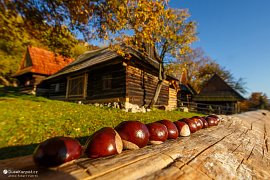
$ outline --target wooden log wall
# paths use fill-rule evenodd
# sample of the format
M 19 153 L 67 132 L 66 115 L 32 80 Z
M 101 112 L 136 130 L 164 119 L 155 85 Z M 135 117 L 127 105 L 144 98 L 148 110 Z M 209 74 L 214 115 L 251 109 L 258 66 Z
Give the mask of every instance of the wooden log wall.
M 140 106 L 142 106 L 146 104 L 149 104 L 153 97 L 155 92 L 156 87 L 158 80 L 159 79 L 155 76 L 136 67 L 132 66 L 127 66 L 126 71 L 126 76 L 127 92 L 126 97 L 130 98 L 129 99 L 129 102 L 133 104 L 137 104 Z M 157 101 L 156 105 L 161 105 L 166 106 L 168 105 L 169 95 L 169 82 L 165 81 L 163 84 L 160 94 Z
M 4 169 L 11 170 L 37 170 L 39 179 L 98 179 L 105 180 L 110 179 L 115 179 L 119 180 L 124 179 L 151 179 L 208 179 L 270 179 L 270 111 L 255 111 L 242 114 L 227 116 L 223 116 L 221 123 L 217 126 L 201 130 L 193 134 L 189 137 L 181 137 L 175 140 L 168 140 L 164 143 L 160 145 L 149 145 L 141 149 L 124 151 L 119 155 L 96 159 L 82 158 L 73 161 L 56 168 L 46 169 L 41 169 L 35 166 L 33 162 L 32 156 L 28 156 L 0 161 L 0 179 L 9 179 L 2 173 Z
M 171 88 L 169 88 L 169 97 L 168 106 L 168 110 L 172 110 L 177 108 L 177 91 L 175 89 Z
M 51 98 L 55 98 L 53 97 L 57 98 L 58 96 L 65 97 L 66 95 L 66 91 L 67 81 L 65 77 L 63 80 L 56 82 L 52 84 L 50 84 L 49 95 Z M 59 91 L 56 92 L 55 90 L 56 86 L 59 86 Z M 60 85 L 57 85 L 58 84 Z
M 125 97 L 126 90 L 125 85 L 126 82 L 125 69 L 121 63 L 118 64 L 109 66 L 97 69 L 89 72 L 88 77 L 87 97 L 86 99 L 90 100 L 99 99 L 103 99 L 119 97 Z M 103 87 L 103 77 L 107 75 L 110 75 L 111 79 L 111 88 L 105 89 Z

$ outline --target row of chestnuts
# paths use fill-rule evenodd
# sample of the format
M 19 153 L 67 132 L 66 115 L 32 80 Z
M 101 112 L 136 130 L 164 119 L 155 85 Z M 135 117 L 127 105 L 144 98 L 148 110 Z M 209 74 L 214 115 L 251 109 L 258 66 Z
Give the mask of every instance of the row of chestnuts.
M 72 160 L 80 158 L 84 154 L 90 158 L 104 157 L 121 153 L 123 149 L 128 149 L 132 150 L 141 148 L 149 144 L 160 144 L 169 139 L 175 139 L 180 136 L 185 137 L 203 128 L 207 128 L 211 126 L 217 126 L 221 119 L 215 115 L 208 115 L 210 116 L 203 117 L 195 116 L 191 118 L 184 118 L 174 122 L 167 120 L 162 120 L 147 124 L 146 125 L 138 121 L 123 121 L 114 129 L 110 127 L 104 127 L 96 132 L 88 139 L 84 149 L 78 141 L 69 137 L 57 137 L 51 138 L 39 144 L 34 153 L 34 161 L 38 166 L 47 167 L 55 167 Z

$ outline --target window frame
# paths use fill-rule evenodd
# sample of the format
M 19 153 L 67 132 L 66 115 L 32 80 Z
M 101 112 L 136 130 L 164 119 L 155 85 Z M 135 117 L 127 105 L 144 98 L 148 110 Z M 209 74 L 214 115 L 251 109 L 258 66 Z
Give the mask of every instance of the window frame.
M 102 90 L 108 90 L 112 89 L 112 73 L 108 73 L 110 74 L 103 75 L 102 78 Z
M 72 77 L 68 77 L 67 80 L 67 84 L 66 97 L 67 99 L 72 98 L 84 98 L 86 97 L 86 93 L 87 79 L 87 74 L 85 74 L 81 75 Z M 81 79 L 81 82 L 80 82 L 76 85 L 80 85 L 78 84 L 81 83 L 82 83 L 81 92 L 80 94 L 71 94 L 69 93 L 75 89 L 71 89 L 71 85 L 72 81 L 76 81 L 75 82 L 79 79 Z

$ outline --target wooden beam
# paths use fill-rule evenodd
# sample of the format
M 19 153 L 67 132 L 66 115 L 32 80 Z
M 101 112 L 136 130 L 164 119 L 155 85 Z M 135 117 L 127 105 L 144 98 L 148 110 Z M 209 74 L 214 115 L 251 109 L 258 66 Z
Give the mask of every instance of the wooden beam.
M 87 92 L 88 82 L 88 73 L 85 73 L 84 76 L 84 81 L 83 94 L 83 95 L 84 100 L 87 96 Z
M 86 100 L 87 103 L 102 103 L 117 102 L 128 102 L 129 100 L 129 98 L 126 98 L 121 97 L 117 98 L 113 98 L 99 99 L 90 100 Z
M 270 130 L 270 111 L 254 111 L 242 114 L 227 116 L 219 116 L 224 118 L 218 126 L 200 130 L 189 137 L 182 137 L 175 140 L 168 140 L 164 143 L 159 145 L 149 145 L 138 150 L 127 150 L 118 155 L 97 159 L 81 158 L 54 168 L 47 169 L 42 169 L 35 166 L 31 156 L 5 160 L 0 161 L 0 167 L 1 173 L 3 169 L 22 170 L 37 170 L 39 178 L 61 179 L 65 178 L 72 179 L 141 179 L 232 179 L 270 179 L 270 152 L 269 148 Z M 6 178 L 6 174 L 0 173 L 0 179 Z
M 68 99 L 69 87 L 69 81 L 70 77 L 67 77 L 67 81 L 66 92 L 66 99 Z

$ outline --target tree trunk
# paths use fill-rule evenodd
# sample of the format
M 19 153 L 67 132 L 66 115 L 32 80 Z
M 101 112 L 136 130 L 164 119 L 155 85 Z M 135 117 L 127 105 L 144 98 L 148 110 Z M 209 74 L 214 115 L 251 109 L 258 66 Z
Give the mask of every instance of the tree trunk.
M 156 88 L 155 93 L 148 107 L 148 108 L 152 108 L 156 103 L 158 99 L 163 83 L 163 82 L 165 78 L 165 73 L 164 69 L 163 64 L 161 61 L 159 64 L 159 73 L 158 82 Z
M 157 84 L 154 96 L 151 101 L 149 105 L 149 108 L 152 108 L 155 104 L 156 103 L 162 87 L 163 80 L 159 80 Z

